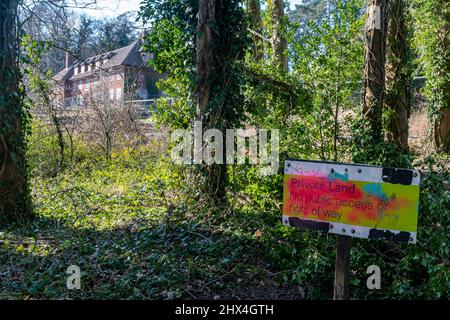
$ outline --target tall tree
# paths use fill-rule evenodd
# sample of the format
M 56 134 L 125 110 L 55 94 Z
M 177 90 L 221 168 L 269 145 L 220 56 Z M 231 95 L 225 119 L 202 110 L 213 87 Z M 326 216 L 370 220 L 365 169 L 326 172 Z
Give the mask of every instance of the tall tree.
M 287 42 L 286 38 L 284 34 L 284 0 L 268 0 L 268 7 L 271 19 L 271 26 L 273 54 L 275 64 L 280 70 L 284 71 L 288 71 L 288 61 L 286 52 L 287 48 Z
M 387 40 L 386 88 L 386 107 L 391 113 L 388 126 L 389 133 L 388 138 L 400 147 L 404 149 L 408 149 L 408 120 L 410 112 L 410 75 L 408 65 L 408 55 L 407 30 L 405 22 L 405 0 L 390 0 L 389 5 L 389 16 Z
M 93 35 L 95 35 L 95 30 L 98 26 L 95 20 L 84 14 L 80 16 L 78 23 L 78 27 L 76 28 L 75 45 L 74 52 L 75 56 L 85 59 L 94 54 L 97 54 L 94 51 Z
M 24 107 L 23 98 L 23 90 L 20 84 L 21 80 L 21 73 L 19 67 L 19 48 L 17 15 L 19 0 L 6 0 L 0 2 L 0 24 L 1 28 L 0 37 L 0 200 L 0 224 L 19 222 L 23 222 L 32 216 L 27 176 L 27 167 L 25 155 L 26 138 L 25 129 L 27 125 L 27 113 Z
M 98 37 L 97 44 L 96 48 L 98 53 L 114 50 L 118 48 L 123 47 L 128 45 L 137 38 L 136 28 L 133 19 L 133 15 L 130 11 L 121 15 L 116 18 L 108 20 L 97 20 L 96 22 L 98 31 Z
M 328 0 L 304 0 L 299 4 L 295 4 L 295 8 L 293 10 L 289 9 L 287 13 L 291 21 L 300 23 L 299 29 L 299 33 L 302 34 L 308 29 L 308 23 L 320 24 L 322 21 L 327 19 L 327 12 Z
M 242 115 L 240 111 L 241 100 L 240 77 L 237 73 L 236 65 L 244 56 L 247 42 L 244 35 L 243 12 L 240 7 L 240 0 L 230 1 L 200 0 L 199 4 L 196 46 L 197 84 L 195 90 L 197 101 L 197 120 L 202 122 L 203 130 L 212 129 L 226 130 L 238 124 Z M 217 203 L 225 199 L 227 180 L 226 164 L 214 164 L 203 165 L 205 192 Z M 221 149 L 225 151 L 225 141 L 222 141 Z M 199 158 L 194 155 L 194 160 Z
M 158 72 L 164 72 L 168 77 L 160 83 L 171 97 L 177 97 L 177 103 L 172 103 L 168 108 L 158 108 L 157 116 L 167 125 L 173 128 L 186 127 L 195 120 L 201 121 L 203 131 L 213 128 L 223 131 L 240 126 L 245 115 L 243 102 L 244 76 L 239 67 L 244 58 L 249 41 L 242 4 L 242 0 L 218 1 L 220 0 L 181 1 L 163 0 L 156 2 L 152 0 L 147 0 L 142 3 L 141 17 L 145 21 L 151 20 L 152 26 L 146 39 L 146 50 L 155 54 L 151 63 Z M 193 170 L 196 181 L 195 186 L 198 190 L 216 203 L 226 201 L 227 174 L 225 165 L 218 162 L 203 163 L 200 152 L 194 151 L 194 163 L 200 164 Z M 202 146 L 202 142 L 194 142 L 194 147 Z M 218 138 L 216 145 L 220 143 Z
M 40 68 L 43 70 L 50 70 L 55 73 L 64 68 L 65 53 L 61 48 L 76 52 L 78 46 L 76 42 L 78 35 L 76 27 L 75 29 L 77 17 L 74 12 L 70 11 L 64 3 L 55 3 L 54 5 L 45 1 L 40 2 L 34 1 L 28 6 L 23 6 L 20 8 L 21 14 L 21 21 L 23 21 L 23 30 L 25 34 L 29 35 L 32 41 L 37 41 L 48 42 L 52 44 L 48 51 L 44 52 L 40 58 Z M 89 48 L 89 44 L 85 42 L 83 45 Z
M 388 0 L 367 0 L 365 39 L 366 37 L 365 48 L 364 87 L 363 106 L 363 114 L 369 120 L 371 128 L 371 134 L 375 142 L 382 140 L 382 111 L 385 89 L 385 61 L 386 39 L 387 28 L 388 6 Z
M 197 74 L 198 82 L 196 90 L 197 94 L 197 116 L 196 120 L 201 122 L 206 127 L 201 131 L 202 137 L 204 129 L 213 128 L 217 125 L 217 120 L 212 117 L 208 117 L 208 110 L 211 103 L 213 92 L 213 82 L 212 78 L 214 70 L 218 68 L 215 65 L 216 60 L 215 43 L 215 34 L 213 28 L 217 25 L 216 18 L 216 0 L 199 0 L 199 6 L 196 47 L 197 63 Z M 207 193 L 214 202 L 219 202 L 225 197 L 226 173 L 226 168 L 224 164 L 221 165 L 214 164 L 202 167 L 204 181 Z M 194 141 L 194 161 L 198 163 L 203 161 L 203 139 L 200 141 Z M 222 140 L 222 147 L 224 145 Z
M 449 53 L 450 39 L 450 4 L 448 1 L 436 0 L 415 0 L 413 14 L 415 22 L 414 42 L 424 74 L 427 78 L 425 86 L 425 96 L 427 100 L 430 120 L 433 130 L 434 141 L 436 148 L 450 154 L 450 57 Z
M 200 120 L 205 115 L 205 111 L 210 100 L 211 94 L 211 77 L 214 60 L 213 43 L 213 32 L 212 28 L 214 25 L 216 16 L 215 9 L 216 5 L 215 0 L 200 0 L 199 5 L 196 48 L 197 58 L 198 88 L 197 86 L 197 120 Z
M 253 56 L 256 60 L 260 60 L 263 58 L 264 48 L 262 40 L 262 26 L 261 11 L 260 0 L 247 0 L 246 3 L 247 9 L 247 13 L 249 17 L 250 23 L 250 27 L 252 34 L 252 42 L 253 40 L 252 49 Z

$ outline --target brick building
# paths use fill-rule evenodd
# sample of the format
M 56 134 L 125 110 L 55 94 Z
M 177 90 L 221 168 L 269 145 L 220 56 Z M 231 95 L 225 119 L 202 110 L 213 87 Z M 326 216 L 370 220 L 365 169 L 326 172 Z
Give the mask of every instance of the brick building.
M 58 73 L 53 78 L 57 84 L 57 97 L 63 101 L 64 106 L 68 107 L 82 105 L 90 101 L 94 98 L 105 99 L 118 103 L 122 103 L 126 101 L 139 101 L 151 99 L 159 97 L 161 93 L 156 87 L 156 82 L 163 76 L 148 66 L 148 60 L 153 57 L 142 51 L 142 36 L 130 45 L 125 47 L 88 58 L 82 61 L 75 60 L 70 54 L 66 53 L 65 68 Z

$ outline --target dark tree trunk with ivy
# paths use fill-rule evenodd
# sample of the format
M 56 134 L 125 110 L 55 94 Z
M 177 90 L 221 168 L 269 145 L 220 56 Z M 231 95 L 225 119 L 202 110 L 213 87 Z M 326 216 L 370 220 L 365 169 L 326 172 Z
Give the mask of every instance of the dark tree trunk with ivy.
M 249 17 L 250 23 L 250 27 L 252 34 L 252 51 L 253 57 L 257 60 L 263 60 L 264 48 L 262 36 L 262 28 L 261 11 L 260 0 L 246 0 L 247 9 L 247 13 Z
M 197 115 L 196 120 L 201 121 L 203 132 L 208 129 L 213 127 L 215 121 L 210 117 L 206 116 L 208 107 L 211 102 L 212 86 L 212 74 L 214 71 L 214 57 L 215 53 L 213 39 L 214 32 L 213 29 L 216 23 L 216 0 L 199 0 L 199 6 L 197 32 L 196 50 L 197 68 L 197 78 L 198 84 L 196 89 L 197 97 Z M 214 202 L 218 202 L 225 197 L 225 186 L 226 168 L 222 165 L 212 164 L 214 165 L 206 165 L 201 167 L 200 181 L 201 191 L 207 194 Z M 198 158 L 202 159 L 202 154 L 203 148 L 193 152 L 200 152 L 199 156 L 194 155 L 194 158 Z
M 438 116 L 434 121 L 434 138 L 437 149 L 445 152 L 450 156 L 450 107 L 446 107 L 442 110 Z M 450 81 L 448 81 L 446 92 L 447 98 L 446 104 L 450 106 Z
M 238 61 L 244 57 L 246 45 L 243 12 L 239 1 L 235 0 L 226 1 L 206 0 L 200 0 L 199 4 L 196 47 L 197 83 L 195 90 L 197 101 L 197 111 L 196 120 L 202 122 L 203 131 L 214 128 L 224 131 L 238 125 L 243 113 L 240 109 L 242 105 L 239 75 L 236 66 Z M 226 164 L 213 164 L 201 166 L 202 174 L 200 184 L 204 190 L 214 202 L 218 203 L 225 199 L 227 182 Z M 225 151 L 225 138 L 222 147 Z
M 197 48 L 197 71 L 198 75 L 197 98 L 197 120 L 202 120 L 211 97 L 211 76 L 214 60 L 213 33 L 212 29 L 215 23 L 215 0 L 200 0 L 199 5 L 196 50 Z
M 450 12 L 447 8 L 445 15 L 445 21 L 448 22 L 441 27 L 437 35 L 438 43 L 442 53 L 437 60 L 438 62 L 435 69 L 436 77 L 440 81 L 434 81 L 437 83 L 435 95 L 438 101 L 435 101 L 436 105 L 440 105 L 433 118 L 434 140 L 437 149 L 450 155 L 450 76 L 449 78 L 450 70 L 450 24 L 449 26 L 450 18 Z
M 388 138 L 398 146 L 406 150 L 408 147 L 408 121 L 410 113 L 410 75 L 408 65 L 408 55 L 407 32 L 405 21 L 405 0 L 389 0 L 389 18 L 387 40 L 386 88 L 386 107 L 391 113 L 388 125 Z
M 448 1 L 436 0 L 416 0 L 412 2 L 412 15 L 414 19 L 414 41 L 415 47 L 423 74 L 427 78 L 423 92 L 426 99 L 430 122 L 433 132 L 434 144 L 437 150 L 450 154 L 450 80 L 449 76 L 450 68 L 450 57 L 449 53 L 450 39 L 450 5 Z
M 282 71 L 288 71 L 288 61 L 286 53 L 287 47 L 287 42 L 286 38 L 283 33 L 284 6 L 284 0 L 269 0 L 268 5 L 271 18 L 272 38 L 271 40 L 272 42 L 274 61 L 277 67 Z
M 31 217 L 31 209 L 27 177 L 27 168 L 25 154 L 26 141 L 25 134 L 27 123 L 27 112 L 24 107 L 23 98 L 23 90 L 20 85 L 21 75 L 18 63 L 19 55 L 17 20 L 18 0 L 6 0 L 0 2 L 0 24 L 1 28 L 0 37 L 0 224 L 5 224 L 19 222 L 24 222 Z
M 386 41 L 388 0 L 367 0 L 366 22 L 365 39 L 366 37 L 365 48 L 364 88 L 363 105 L 363 112 L 365 117 L 369 120 L 371 128 L 371 135 L 375 142 L 382 141 L 382 112 L 385 89 L 385 61 Z

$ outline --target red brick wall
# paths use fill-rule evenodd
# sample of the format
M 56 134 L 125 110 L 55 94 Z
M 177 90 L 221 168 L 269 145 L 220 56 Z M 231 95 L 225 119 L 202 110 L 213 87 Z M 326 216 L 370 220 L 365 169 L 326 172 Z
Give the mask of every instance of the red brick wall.
M 123 101 L 124 81 L 122 67 L 120 67 L 107 74 L 101 75 L 98 74 L 85 77 L 70 81 L 70 97 L 76 97 L 82 95 L 85 97 L 89 97 L 93 93 L 99 93 L 99 91 L 104 91 L 104 93 L 108 98 L 110 95 L 110 90 L 113 90 L 113 99 Z M 119 88 L 121 92 L 120 97 L 117 96 L 118 92 Z
M 118 66 L 110 72 L 92 74 L 90 73 L 83 77 L 78 74 L 76 80 L 71 80 L 66 82 L 66 87 L 64 91 L 65 99 L 75 97 L 88 99 L 92 93 L 99 94 L 102 90 L 105 98 L 110 98 L 110 90 L 112 90 L 114 101 L 133 100 L 142 99 L 135 94 L 132 98 L 130 94 L 137 91 L 142 94 L 146 92 L 149 99 L 161 94 L 154 84 L 163 76 L 149 67 L 143 67 L 139 68 L 126 66 Z M 131 82 L 136 84 L 135 90 L 130 88 Z M 120 97 L 118 97 L 118 88 L 120 92 Z

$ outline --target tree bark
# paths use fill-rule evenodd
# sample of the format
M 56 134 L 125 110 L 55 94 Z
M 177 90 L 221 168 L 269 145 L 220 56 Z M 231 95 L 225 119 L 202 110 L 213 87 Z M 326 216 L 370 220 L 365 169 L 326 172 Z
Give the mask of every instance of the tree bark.
M 213 112 L 208 108 L 212 98 L 212 90 L 215 80 L 213 77 L 220 77 L 221 70 L 217 65 L 217 53 L 214 46 L 214 42 L 219 40 L 218 35 L 221 31 L 214 33 L 212 29 L 216 24 L 216 15 L 221 13 L 216 12 L 218 6 L 222 5 L 214 0 L 200 0 L 199 5 L 196 45 L 197 65 L 197 75 L 198 79 L 197 90 L 197 113 L 196 120 L 202 123 L 201 135 L 204 131 L 216 127 L 220 118 L 220 111 Z M 200 189 L 202 187 L 202 192 L 206 193 L 211 201 L 216 204 L 220 204 L 225 197 L 226 193 L 225 189 L 227 177 L 225 164 L 214 164 L 210 165 L 202 164 L 199 170 Z M 203 141 L 194 141 L 194 163 L 201 164 L 202 162 Z
M 446 92 L 447 107 L 442 110 L 439 115 L 434 121 L 434 141 L 437 149 L 445 152 L 450 155 L 450 81 L 447 79 L 447 94 Z
M 213 32 L 211 28 L 214 24 L 215 20 L 215 12 L 216 0 L 200 0 L 199 7 L 197 33 L 196 45 L 197 61 L 198 87 L 197 85 L 197 120 L 201 121 L 211 96 L 211 76 L 213 65 L 214 50 L 213 49 Z
M 450 78 L 447 76 L 450 72 L 450 67 L 448 55 L 450 44 L 450 26 L 448 23 L 440 29 L 437 35 L 442 52 L 447 53 L 447 59 L 442 59 L 443 65 L 436 66 L 436 72 L 440 73 L 440 79 L 445 79 L 445 83 L 438 89 L 442 94 L 442 108 L 438 112 L 434 119 L 434 142 L 437 149 L 445 152 L 450 155 Z M 446 16 L 448 21 L 448 13 Z
M 387 50 L 386 79 L 386 106 L 392 113 L 388 126 L 389 130 L 388 139 L 401 148 L 408 149 L 408 121 L 410 113 L 410 75 L 408 71 L 408 58 L 407 29 L 405 23 L 405 4 L 404 0 L 390 0 L 389 5 L 389 18 L 387 40 L 388 45 Z
M 31 206 L 27 178 L 27 168 L 25 154 L 25 129 L 27 118 L 27 113 L 24 109 L 23 98 L 23 91 L 20 84 L 21 80 L 21 75 L 18 63 L 19 51 L 19 46 L 17 24 L 17 18 L 18 0 L 5 0 L 0 2 L 0 24 L 1 28 L 0 37 L 0 150 L 0 224 L 6 224 L 20 222 L 24 222 L 31 217 Z
M 283 33 L 284 5 L 284 0 L 268 0 L 268 6 L 271 17 L 272 23 L 272 45 L 273 49 L 274 61 L 275 65 L 282 71 L 288 71 L 288 61 L 286 53 L 287 49 L 287 41 Z
M 385 88 L 385 62 L 386 40 L 388 0 L 367 0 L 366 23 L 365 38 L 366 36 L 365 53 L 364 86 L 363 115 L 369 120 L 371 128 L 371 134 L 375 142 L 382 141 L 382 111 Z
M 263 55 L 264 51 L 263 41 L 260 36 L 256 35 L 262 35 L 262 26 L 261 13 L 260 0 L 247 0 L 247 12 L 249 16 L 250 20 L 250 29 L 257 34 L 251 34 L 253 43 L 252 50 L 254 59 L 258 61 L 263 59 Z

